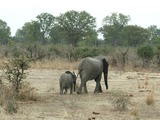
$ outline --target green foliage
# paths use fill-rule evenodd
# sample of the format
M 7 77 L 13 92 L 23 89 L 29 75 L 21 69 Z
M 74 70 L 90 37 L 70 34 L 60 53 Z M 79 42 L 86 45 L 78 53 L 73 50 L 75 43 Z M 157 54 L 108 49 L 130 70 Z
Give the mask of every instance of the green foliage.
M 152 59 L 154 57 L 154 53 L 153 48 L 149 45 L 145 45 L 143 46 L 142 46 L 137 49 L 137 53 L 139 57 L 146 59 Z
M 50 37 L 50 42 L 55 44 L 59 44 L 62 43 L 60 44 L 64 43 L 62 44 L 66 43 L 63 41 L 65 41 L 63 35 L 64 37 L 62 30 L 61 32 L 61 28 L 58 26 L 54 26 L 51 30 L 50 35 L 51 39 Z
M 160 29 L 158 29 L 156 25 L 153 25 L 149 26 L 147 30 L 148 30 L 149 34 L 149 41 L 147 41 L 151 44 L 156 44 L 154 45 L 160 44 Z
M 16 94 L 17 97 L 19 93 L 19 91 L 20 89 L 23 81 L 26 77 L 26 73 L 27 75 L 26 71 L 29 67 L 29 60 L 27 58 L 23 57 L 17 57 L 19 58 L 15 58 L 9 61 L 10 62 L 6 64 L 4 68 L 5 76 L 7 79 L 11 84 Z
M 82 47 L 80 48 L 76 48 L 74 52 L 74 57 L 78 58 L 82 58 L 90 56 L 92 56 L 90 57 L 98 55 L 98 50 L 96 48 Z
M 160 46 L 159 44 L 156 48 L 156 53 L 155 51 L 157 65 L 160 67 Z
M 0 19 L 0 42 L 1 44 L 5 44 L 8 43 L 9 37 L 10 39 L 11 32 L 10 31 L 10 27 L 8 27 L 6 22 Z
M 103 34 L 103 36 L 106 42 L 107 43 L 114 46 L 121 45 L 125 45 L 125 43 L 124 38 L 122 33 L 123 29 L 128 23 L 128 22 L 130 19 L 130 17 L 122 14 L 121 13 L 117 14 L 118 13 L 112 13 L 112 15 L 110 16 L 106 16 L 103 21 L 104 25 L 98 30 Z
M 50 34 L 51 30 L 54 26 L 55 22 L 54 24 L 55 20 L 55 17 L 52 15 L 48 13 L 42 13 L 36 17 L 38 20 L 39 25 L 40 23 L 40 30 L 42 33 L 44 42 L 49 42 L 47 40 L 51 39 L 50 38 Z
M 125 26 L 123 30 L 123 35 L 124 37 L 125 35 L 124 40 L 126 40 L 126 45 L 133 47 L 134 47 L 144 44 L 148 39 L 149 41 L 149 34 L 147 30 L 148 29 L 145 29 L 141 27 L 134 25 L 127 25 L 129 26 Z
M 5 109 L 8 113 L 12 114 L 17 112 L 18 107 L 17 100 L 19 96 L 20 90 L 22 87 L 23 80 L 26 78 L 26 70 L 29 68 L 28 61 L 27 59 L 23 57 L 18 57 L 20 58 L 15 58 L 11 60 L 5 65 L 3 71 L 4 69 L 4 74 L 6 79 L 11 83 L 11 86 L 8 87 L 8 86 L 2 83 L 1 83 L 0 87 L 1 93 L 2 91 L 3 96 L 0 96 L 0 103 L 2 100 L 2 107 L 3 105 Z
M 23 29 L 18 29 L 16 33 L 15 39 L 19 41 L 24 41 L 22 42 L 31 41 L 29 42 L 42 41 L 43 39 L 42 35 L 43 37 L 43 35 L 40 30 L 40 23 L 39 23 L 36 21 L 32 21 L 30 22 L 26 22 L 22 28 Z
M 140 46 L 137 50 L 137 55 L 142 58 L 143 62 L 143 66 L 144 68 L 147 64 L 148 67 L 149 63 L 149 62 L 152 58 L 153 60 L 154 55 L 154 51 L 152 47 L 149 45 L 142 45 L 144 46 Z
M 79 47 L 75 48 L 75 49 L 73 53 L 73 58 L 76 59 L 80 58 L 91 57 L 96 56 L 102 54 L 100 55 L 104 54 L 107 54 L 109 51 L 109 49 L 107 49 L 104 47 L 100 48 L 102 47 Z
M 68 42 L 67 43 L 71 44 L 74 47 L 76 47 L 78 42 L 81 40 L 87 39 L 85 38 L 88 37 L 88 35 L 94 34 L 96 33 L 92 31 L 95 31 L 95 26 L 96 28 L 95 23 L 96 25 L 95 21 L 95 18 L 93 17 L 88 13 L 84 11 L 80 12 L 74 11 L 72 10 L 60 15 L 60 16 L 56 18 L 57 22 L 56 27 L 57 25 L 57 30 L 58 28 L 60 32 L 63 37 L 64 40 Z

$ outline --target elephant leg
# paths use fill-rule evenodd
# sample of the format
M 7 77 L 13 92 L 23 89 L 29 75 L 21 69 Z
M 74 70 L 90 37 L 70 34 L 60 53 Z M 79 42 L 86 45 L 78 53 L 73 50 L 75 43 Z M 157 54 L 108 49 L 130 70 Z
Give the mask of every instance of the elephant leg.
M 101 79 L 101 75 L 100 75 L 95 79 L 96 83 L 96 87 L 95 88 L 94 93 L 98 93 L 102 91 L 101 88 L 101 84 L 100 83 Z
M 84 87 L 84 92 L 87 93 L 88 93 L 87 87 L 85 82 Z
M 95 93 L 99 93 L 99 89 L 100 83 L 98 82 L 96 82 L 96 86 L 94 92 Z
M 77 91 L 77 94 L 80 94 L 82 90 L 82 87 L 86 86 L 85 85 L 85 83 L 82 79 L 81 82 L 80 86 Z
M 102 93 L 103 91 L 102 90 L 101 83 L 99 87 L 99 92 Z
M 60 89 L 60 93 L 62 96 L 63 92 L 63 89 L 61 87 Z
M 71 85 L 70 88 L 70 94 L 74 93 L 73 92 L 73 85 Z
M 64 94 L 67 94 L 67 88 L 65 88 L 65 90 Z

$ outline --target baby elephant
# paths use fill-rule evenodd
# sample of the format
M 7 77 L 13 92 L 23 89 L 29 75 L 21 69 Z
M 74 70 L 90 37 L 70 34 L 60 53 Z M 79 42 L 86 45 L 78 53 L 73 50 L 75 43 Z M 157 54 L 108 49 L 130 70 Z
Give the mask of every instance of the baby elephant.
M 67 94 L 67 91 L 70 87 L 70 94 L 72 94 L 73 88 L 74 86 L 74 91 L 75 93 L 76 80 L 76 76 L 74 72 L 73 73 L 69 71 L 67 71 L 61 75 L 59 80 L 60 88 L 60 94 L 63 94 L 64 89 L 65 90 L 64 94 Z

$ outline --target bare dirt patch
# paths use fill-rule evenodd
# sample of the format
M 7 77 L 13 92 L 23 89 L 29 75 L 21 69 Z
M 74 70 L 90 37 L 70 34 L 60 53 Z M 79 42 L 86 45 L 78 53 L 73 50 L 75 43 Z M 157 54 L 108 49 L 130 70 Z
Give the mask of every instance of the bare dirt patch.
M 103 93 L 99 94 L 95 94 L 93 93 L 95 86 L 95 82 L 90 80 L 87 84 L 88 88 L 88 94 L 82 94 L 78 95 L 75 93 L 71 95 L 70 94 L 64 95 L 59 95 L 59 76 L 66 70 L 50 70 L 44 69 L 42 70 L 30 70 L 26 81 L 30 82 L 31 86 L 36 87 L 36 93 L 38 97 L 37 101 L 18 102 L 19 108 L 18 113 L 11 115 L 7 114 L 3 111 L 0 112 L 0 120 L 95 120 L 134 120 L 138 119 L 151 120 L 159 120 L 160 116 L 160 73 L 140 72 L 129 72 L 109 71 L 109 90 L 105 90 L 105 86 L 104 84 L 103 77 L 101 82 L 102 84 Z M 113 105 L 118 103 L 112 101 L 116 99 L 121 95 L 128 96 L 129 100 L 127 104 L 125 109 L 119 110 Z M 152 91 L 154 98 L 154 103 L 151 105 L 147 105 L 146 101 L 147 97 Z M 78 84 L 80 83 L 80 79 L 78 79 Z

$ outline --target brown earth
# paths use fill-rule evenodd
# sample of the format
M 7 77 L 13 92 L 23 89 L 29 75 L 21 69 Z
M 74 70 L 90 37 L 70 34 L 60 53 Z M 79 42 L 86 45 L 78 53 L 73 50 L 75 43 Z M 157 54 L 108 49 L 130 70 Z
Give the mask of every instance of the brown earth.
M 76 93 L 64 95 L 59 95 L 59 79 L 60 75 L 65 71 L 63 70 L 49 70 L 46 69 L 42 70 L 30 70 L 26 81 L 30 82 L 32 87 L 36 87 L 36 95 L 38 96 L 37 101 L 18 102 L 19 108 L 17 113 L 12 115 L 2 112 L 0 114 L 0 120 L 95 120 L 154 120 L 160 120 L 160 73 L 140 72 L 129 72 L 109 71 L 109 89 L 105 91 L 105 87 L 103 77 L 101 83 L 102 85 L 103 93 L 97 94 L 93 93 L 95 86 L 95 82 L 91 81 L 87 82 L 88 94 L 83 94 L 77 95 Z M 126 109 L 119 110 L 116 106 L 118 102 L 113 102 L 121 96 L 125 96 L 123 97 L 129 96 L 129 101 L 125 101 L 126 103 Z M 146 100 L 147 96 L 151 94 L 155 103 L 151 105 L 147 105 Z M 78 86 L 81 80 L 78 77 Z M 121 105 L 122 100 L 119 102 Z

